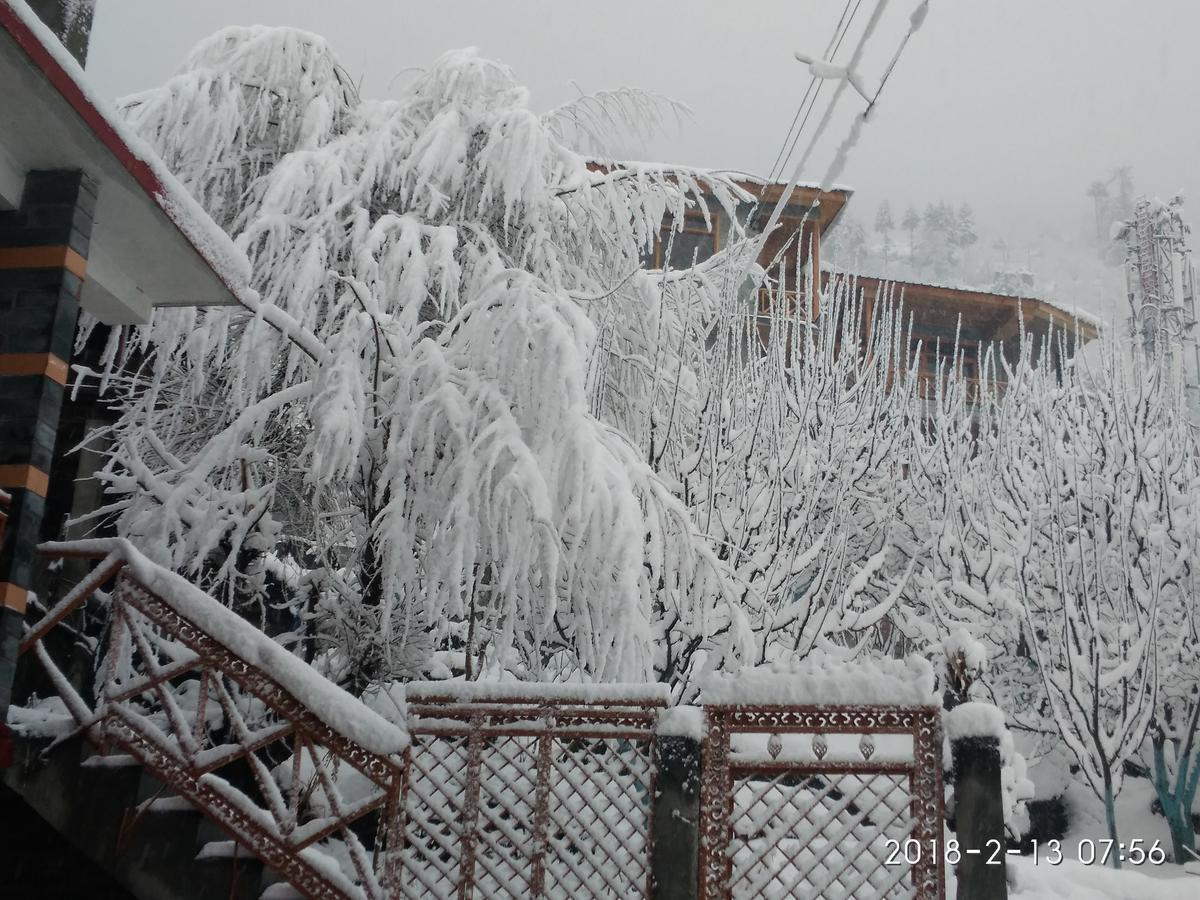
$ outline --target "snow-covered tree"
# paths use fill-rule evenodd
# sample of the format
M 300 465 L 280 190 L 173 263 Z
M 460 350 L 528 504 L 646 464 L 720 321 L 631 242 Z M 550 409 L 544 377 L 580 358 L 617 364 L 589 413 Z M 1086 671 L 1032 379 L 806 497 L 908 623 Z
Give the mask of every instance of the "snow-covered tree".
M 942 279 L 950 276 L 956 269 L 959 257 L 957 240 L 958 230 L 957 215 L 952 206 L 946 202 L 928 203 L 921 217 L 920 239 L 917 245 L 914 265 L 921 277 Z
M 1114 800 L 1120 789 L 1126 763 L 1142 744 L 1156 709 L 1159 691 L 1158 653 L 1172 638 L 1159 632 L 1164 609 L 1184 603 L 1191 583 L 1184 577 L 1195 542 L 1181 539 L 1176 518 L 1189 449 L 1186 442 L 1174 441 L 1183 410 L 1177 392 L 1161 382 L 1158 371 L 1127 358 L 1107 342 L 1096 365 L 1059 374 L 1044 360 L 1008 389 L 1007 403 L 1024 396 L 1026 431 L 1018 439 L 1004 493 L 1019 522 L 1010 545 L 1016 561 L 1016 587 L 1027 622 L 1026 635 L 1041 674 L 1053 719 L 1089 785 L 1104 802 L 1110 838 L 1118 840 Z
M 878 208 L 874 224 L 875 231 L 881 235 L 883 243 L 882 242 L 883 263 L 886 270 L 890 260 L 891 252 L 891 233 L 895 227 L 895 224 L 888 199 L 884 199 Z
M 234 309 L 158 310 L 150 324 L 112 339 L 107 360 L 121 397 L 105 479 L 121 533 L 241 609 L 259 602 L 262 562 L 295 573 L 291 603 L 332 677 L 359 687 L 383 678 L 456 669 L 477 677 L 484 668 L 526 678 L 642 679 L 652 676 L 656 628 L 666 618 L 700 647 L 730 627 L 730 575 L 621 423 L 672 391 L 659 372 L 686 383 L 690 361 L 665 339 L 652 357 L 645 341 L 672 333 L 670 293 L 639 268 L 665 217 L 746 198 L 720 176 L 646 167 L 596 167 L 565 142 L 580 122 L 579 105 L 538 116 L 509 69 L 467 50 L 445 54 L 391 101 L 362 100 L 322 38 L 292 29 L 230 28 L 200 43 L 166 85 L 124 101 L 124 115 L 249 256 L 253 291 Z M 580 100 L 610 105 L 613 117 L 638 114 L 630 94 Z M 702 277 L 689 281 L 691 296 L 707 297 L 713 283 Z
M 1194 603 L 1168 605 L 1167 621 L 1159 625 L 1160 632 L 1178 637 L 1166 648 L 1160 648 L 1156 657 L 1159 667 L 1159 695 L 1154 717 L 1150 727 L 1150 764 L 1156 796 L 1169 826 L 1175 863 L 1182 864 L 1197 860 L 1193 812 L 1200 782 L 1200 663 L 1197 659 L 1200 636 L 1196 632 Z M 1195 596 L 1194 587 L 1185 595 L 1189 599 Z M 1194 585 L 1194 576 L 1189 570 L 1188 578 Z
M 909 204 L 900 223 L 900 227 L 906 231 L 908 235 L 908 258 L 911 265 L 916 255 L 916 234 L 921 225 L 921 216 L 914 205 Z

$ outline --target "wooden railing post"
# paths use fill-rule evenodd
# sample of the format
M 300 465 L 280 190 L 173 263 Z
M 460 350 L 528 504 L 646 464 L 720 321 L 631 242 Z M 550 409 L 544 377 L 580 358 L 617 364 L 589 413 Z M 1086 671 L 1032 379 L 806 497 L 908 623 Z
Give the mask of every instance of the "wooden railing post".
M 961 900 L 1007 900 L 1006 849 L 999 741 L 996 737 L 970 736 L 952 740 L 956 831 L 961 857 L 957 867 L 957 897 Z

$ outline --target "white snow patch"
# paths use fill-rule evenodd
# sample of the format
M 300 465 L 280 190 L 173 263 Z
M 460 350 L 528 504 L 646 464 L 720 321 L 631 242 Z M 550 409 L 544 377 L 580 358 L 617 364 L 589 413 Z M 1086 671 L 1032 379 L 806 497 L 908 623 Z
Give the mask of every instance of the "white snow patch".
M 236 842 L 231 840 L 211 841 L 202 846 L 196 857 L 196 860 L 240 858 L 246 858 L 250 855 L 244 848 L 240 848 Z
M 670 698 L 669 685 L 657 683 L 597 683 L 593 684 L 478 681 L 456 681 L 413 682 L 405 686 L 405 695 L 408 703 L 418 703 L 428 698 L 450 697 L 456 702 L 520 701 L 524 699 L 541 701 L 598 704 L 611 703 L 657 705 L 666 705 Z
M 98 753 L 90 756 L 81 763 L 81 767 L 90 768 L 120 768 L 141 765 L 140 761 L 128 754 L 117 754 L 107 755 Z
M 1006 861 L 1011 888 L 1008 896 L 1014 900 L 1195 900 L 1200 894 L 1200 881 L 1172 865 L 1128 867 L 1118 871 L 1108 866 L 1086 865 L 1067 859 L 1056 865 L 1051 865 L 1043 859 L 1036 864 L 1031 857 L 1010 857 Z
M 28 706 L 10 706 L 7 715 L 7 723 L 16 734 L 31 737 L 58 737 L 68 734 L 76 728 L 76 723 L 63 701 L 57 697 L 31 700 Z
M 303 895 L 298 892 L 289 884 L 285 882 L 276 882 L 265 889 L 260 896 L 260 900 L 303 900 Z
M 731 674 L 716 673 L 702 685 L 701 698 L 704 704 L 875 705 L 937 705 L 933 670 L 927 659 L 914 655 L 904 660 L 884 659 L 847 661 L 816 650 L 801 661 L 781 661 Z
M 682 705 L 667 708 L 660 714 L 656 731 L 659 736 L 685 737 L 699 741 L 703 740 L 705 729 L 704 715 L 702 707 Z
M 944 653 L 949 660 L 961 655 L 968 671 L 979 672 L 985 669 L 987 664 L 987 650 L 983 643 L 974 638 L 966 628 L 959 628 L 948 637 L 943 643 Z
M 1004 713 L 994 705 L 982 702 L 966 702 L 944 714 L 943 721 L 947 737 L 950 741 L 966 738 L 995 738 L 1000 742 L 1011 741 L 1005 722 Z

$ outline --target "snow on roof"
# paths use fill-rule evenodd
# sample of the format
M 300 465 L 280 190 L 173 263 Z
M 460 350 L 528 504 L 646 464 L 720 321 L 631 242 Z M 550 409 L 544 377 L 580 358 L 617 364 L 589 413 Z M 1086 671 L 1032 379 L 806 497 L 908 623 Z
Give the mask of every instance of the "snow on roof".
M 587 161 L 602 166 L 617 166 L 634 169 L 643 168 L 655 171 L 679 171 L 701 180 L 707 175 L 725 177 L 739 182 L 762 186 L 771 186 L 786 187 L 787 181 L 775 181 L 737 169 L 724 169 L 653 161 L 621 160 L 592 157 Z M 799 181 L 796 187 L 821 192 L 821 185 L 817 182 Z M 853 188 L 845 185 L 834 184 L 828 192 L 836 192 L 848 195 L 853 194 Z
M 250 294 L 250 266 L 246 257 L 166 167 L 158 156 L 119 119 L 110 105 L 100 100 L 91 90 L 82 68 L 56 37 L 23 0 L 0 0 L 0 33 L 6 33 L 62 101 L 61 108 L 33 80 L 6 84 L 6 101 L 12 104 L 2 119 L 8 128 L 0 140 L 11 155 L 19 140 L 26 154 L 44 153 L 47 159 L 13 160 L 17 162 L 66 167 L 72 162 L 93 176 L 123 173 L 170 223 L 215 279 L 212 288 L 184 280 L 186 272 L 178 271 L 178 254 L 171 261 L 177 272 L 166 271 L 166 285 L 177 284 L 195 296 L 151 296 L 149 300 L 184 305 L 238 301 Z M 93 251 L 100 245 L 120 251 L 112 264 L 122 285 L 135 290 L 138 273 L 130 268 L 154 268 L 155 254 L 175 249 L 168 236 L 155 236 L 153 226 L 136 236 L 141 243 L 130 249 L 120 232 L 133 226 L 125 214 L 129 206 L 103 211 L 105 201 L 129 203 L 125 183 L 100 183 Z M 14 129 L 18 94 L 38 106 L 34 114 L 45 134 L 28 134 L 29 129 Z M 64 147 L 63 134 L 51 131 L 55 120 L 78 132 L 80 124 L 94 139 L 91 143 L 75 141 Z
M 1031 294 L 1022 294 L 988 287 L 970 286 L 948 282 L 892 278 L 884 275 L 865 272 L 855 272 L 832 263 L 822 261 L 821 270 L 827 274 L 869 279 L 890 284 L 902 289 L 907 287 L 930 288 L 953 291 L 964 294 L 974 294 L 1010 298 L 1019 301 L 1023 300 L 1044 305 L 1072 318 L 1096 328 L 1100 328 L 1105 324 L 1103 319 L 1095 314 L 1081 308 L 1067 305 Z
M 815 651 L 802 660 L 772 663 L 731 674 L 719 673 L 713 675 L 702 685 L 701 700 L 704 704 L 869 705 L 937 705 L 933 669 L 928 660 L 914 655 L 904 660 L 892 659 L 844 660 L 819 651 Z
M 777 185 L 786 187 L 787 181 L 772 180 L 750 173 L 738 170 L 722 170 L 723 174 L 729 175 L 741 181 L 764 186 Z M 855 188 L 842 184 L 834 183 L 828 191 L 844 193 L 848 195 L 853 194 Z M 803 188 L 814 190 L 822 190 L 820 182 L 798 181 L 797 186 Z

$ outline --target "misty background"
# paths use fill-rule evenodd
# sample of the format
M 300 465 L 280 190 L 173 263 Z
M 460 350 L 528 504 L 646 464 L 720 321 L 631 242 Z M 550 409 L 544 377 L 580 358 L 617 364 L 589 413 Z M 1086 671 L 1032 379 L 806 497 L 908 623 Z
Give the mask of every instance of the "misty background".
M 1191 0 L 931 0 L 928 19 L 908 44 L 839 180 L 856 190 L 832 249 L 839 263 L 880 269 L 882 235 L 874 228 L 879 204 L 887 199 L 896 225 L 891 244 L 909 243 L 899 224 L 907 207 L 971 208 L 976 238 L 951 265 L 930 270 L 918 261 L 891 274 L 986 287 L 999 268 L 1027 268 L 1035 275 L 1031 293 L 1108 316 L 1125 316 L 1120 258 L 1098 235 L 1108 229 L 1087 189 L 1125 166 L 1134 193 L 1167 198 L 1182 189 L 1189 198 L 1189 219 L 1200 214 L 1200 179 L 1197 175 L 1200 5 Z M 198 40 L 226 25 L 291 25 L 322 34 L 368 98 L 392 96 L 420 68 L 448 49 L 472 46 L 512 67 L 538 110 L 549 109 L 585 91 L 630 86 L 654 91 L 690 106 L 691 116 L 681 123 L 671 120 L 650 141 L 623 141 L 614 149 L 625 157 L 770 174 L 810 78 L 794 51 L 820 57 L 848 5 L 839 0 L 759 0 L 744 4 L 703 0 L 583 4 L 556 0 L 452 0 L 436 3 L 399 0 L 207 0 L 203 4 L 150 0 L 99 0 L 87 69 L 101 96 L 111 100 L 164 82 Z M 872 90 L 904 34 L 917 0 L 893 0 L 863 52 L 863 76 Z M 863 100 L 848 90 L 802 178 L 819 181 Z M 827 84 L 782 180 L 786 180 L 834 90 Z M 845 63 L 874 5 L 869 0 L 858 10 L 838 60 Z

